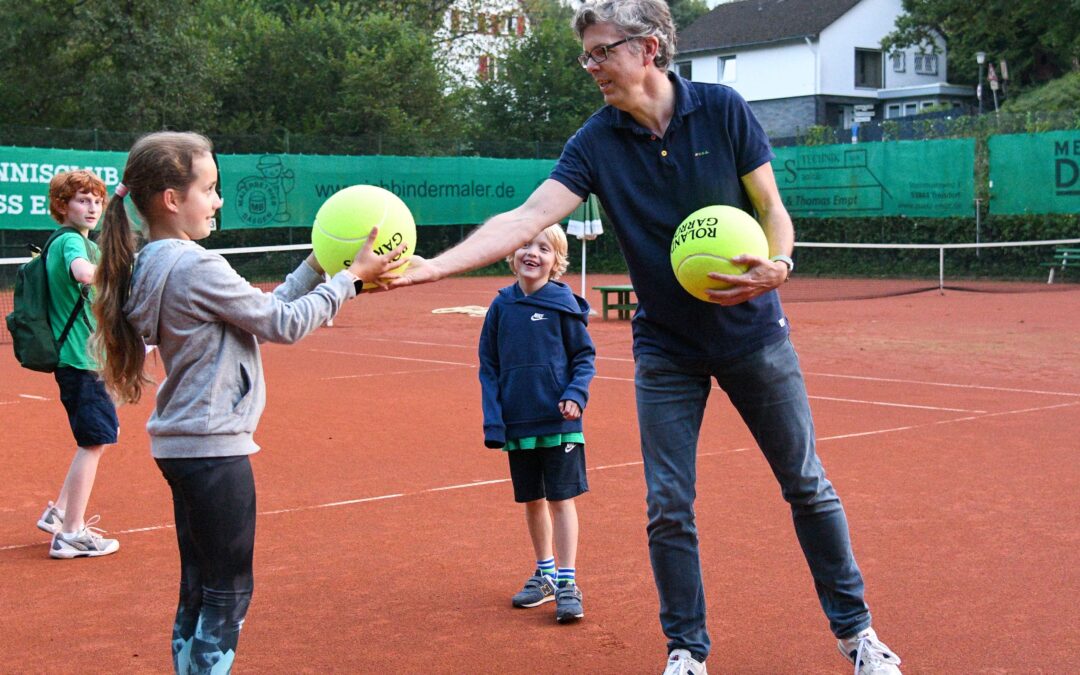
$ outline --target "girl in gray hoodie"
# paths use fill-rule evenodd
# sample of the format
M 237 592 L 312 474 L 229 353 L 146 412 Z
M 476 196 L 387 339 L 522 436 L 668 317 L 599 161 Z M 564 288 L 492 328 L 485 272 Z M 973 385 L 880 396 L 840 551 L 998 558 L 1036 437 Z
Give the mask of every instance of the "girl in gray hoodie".
M 158 388 L 155 408 L 147 424 L 153 456 L 171 489 L 181 566 L 180 596 L 172 636 L 172 658 L 176 673 L 228 673 L 235 657 L 239 635 L 253 590 L 252 566 L 256 510 L 255 491 L 249 456 L 260 449 L 252 438 L 266 401 L 259 342 L 294 343 L 326 322 L 367 282 L 377 282 L 406 261 L 402 247 L 380 256 L 373 253 L 374 229 L 352 265 L 324 283 L 323 270 L 311 255 L 270 294 L 249 285 L 222 257 L 194 243 L 208 236 L 222 200 L 216 192 L 217 170 L 209 139 L 193 133 L 158 132 L 140 138 L 131 149 L 120 185 L 104 216 L 94 310 L 98 327 L 94 338 L 103 358 L 103 379 L 118 402 L 137 402 L 148 380 L 143 368 L 147 344 L 158 347 L 167 375 Z M 127 194 L 142 217 L 149 242 L 135 258 L 135 237 L 123 203 Z

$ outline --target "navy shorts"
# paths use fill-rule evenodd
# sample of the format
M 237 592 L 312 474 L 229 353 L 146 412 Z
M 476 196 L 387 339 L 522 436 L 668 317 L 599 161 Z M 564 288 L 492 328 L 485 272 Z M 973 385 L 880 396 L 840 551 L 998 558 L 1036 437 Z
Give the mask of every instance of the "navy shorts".
M 574 498 L 588 491 L 584 447 L 583 443 L 567 443 L 554 447 L 512 450 L 507 452 L 514 493 L 515 502 L 523 503 L 545 498 L 549 501 L 559 501 Z
M 66 411 L 71 429 L 77 445 L 84 448 L 117 443 L 119 424 L 115 407 L 105 388 L 104 383 L 95 372 L 69 367 L 58 367 L 54 374 L 60 393 L 60 397 Z

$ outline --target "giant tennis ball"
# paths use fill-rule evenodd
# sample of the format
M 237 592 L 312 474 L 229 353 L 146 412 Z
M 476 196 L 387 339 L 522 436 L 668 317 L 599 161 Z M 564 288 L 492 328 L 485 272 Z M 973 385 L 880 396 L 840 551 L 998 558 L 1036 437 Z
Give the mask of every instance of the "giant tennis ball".
M 748 254 L 768 258 L 768 243 L 762 228 L 754 218 L 741 209 L 723 205 L 713 205 L 698 210 L 688 216 L 678 227 L 672 240 L 670 251 L 671 264 L 676 277 L 685 290 L 698 299 L 709 301 L 706 289 L 718 290 L 727 288 L 731 285 L 706 276 L 710 272 L 737 275 L 746 271 L 747 267 L 733 264 L 730 259 L 741 254 Z
M 416 228 L 412 214 L 403 201 L 390 191 L 371 185 L 355 185 L 338 191 L 326 200 L 316 214 L 311 237 L 315 257 L 326 272 L 332 275 L 351 265 L 373 226 L 378 226 L 378 236 L 373 246 L 376 254 L 385 254 L 405 242 L 406 246 L 403 255 L 413 255 L 416 243 Z M 408 264 L 396 269 L 395 273 L 403 271 Z

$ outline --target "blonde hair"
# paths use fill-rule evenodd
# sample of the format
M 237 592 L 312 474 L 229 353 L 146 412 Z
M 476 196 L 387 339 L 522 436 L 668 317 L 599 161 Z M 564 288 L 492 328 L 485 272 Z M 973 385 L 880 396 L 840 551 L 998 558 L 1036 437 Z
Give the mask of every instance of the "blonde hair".
M 122 198 L 113 197 L 106 208 L 100 238 L 101 260 L 95 275 L 96 298 L 92 308 L 98 324 L 92 339 L 102 364 L 101 374 L 106 386 L 118 402 L 136 402 L 140 399 L 143 387 L 153 381 L 144 373 L 145 345 L 142 337 L 128 321 L 124 312 L 132 276 L 136 250 L 136 238 Z M 208 139 L 196 133 L 156 132 L 139 138 L 129 152 L 122 180 L 135 207 L 146 223 L 154 217 L 155 197 L 167 189 L 186 190 L 195 179 L 193 165 L 196 157 L 212 154 L 212 145 Z
M 555 254 L 555 262 L 549 276 L 549 280 L 558 280 L 567 270 L 569 265 L 568 252 L 568 240 L 560 224 L 556 223 L 543 230 L 541 234 L 545 235 L 552 246 Z M 505 258 L 513 274 L 517 277 L 517 270 L 514 265 L 514 254 L 512 253 Z

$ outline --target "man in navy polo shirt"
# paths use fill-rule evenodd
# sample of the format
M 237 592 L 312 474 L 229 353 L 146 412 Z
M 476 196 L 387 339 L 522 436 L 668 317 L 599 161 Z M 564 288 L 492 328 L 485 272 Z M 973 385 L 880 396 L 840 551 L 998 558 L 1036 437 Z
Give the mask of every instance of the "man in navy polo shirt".
M 710 649 L 694 512 L 697 442 L 712 378 L 723 388 L 761 447 L 791 508 L 797 536 L 811 570 L 818 596 L 842 654 L 855 663 L 857 674 L 898 674 L 900 659 L 875 636 L 864 596 L 864 581 L 853 557 L 844 510 L 816 455 L 813 423 L 801 371 L 776 290 L 792 272 L 793 226 L 775 185 L 769 141 L 744 100 L 728 86 L 692 83 L 666 71 L 675 54 L 675 28 L 664 0 L 587 1 L 577 10 L 573 26 L 585 49 L 579 61 L 603 93 L 606 104 L 570 138 L 553 172 L 521 206 L 491 219 L 461 244 L 429 261 L 415 261 L 394 287 L 429 282 L 488 264 L 509 254 L 552 223 L 565 219 L 590 192 L 598 195 L 620 243 L 639 302 L 633 325 L 637 411 L 647 487 L 649 549 L 669 653 L 665 675 L 703 674 Z M 709 291 L 710 303 L 696 299 L 680 287 L 669 264 L 669 246 L 677 225 L 691 212 L 714 203 L 734 206 L 756 215 L 769 241 L 770 258 L 744 255 L 734 260 L 750 267 L 742 276 L 709 275 L 734 284 L 729 290 Z M 775 665 L 779 671 L 797 671 L 797 664 Z

